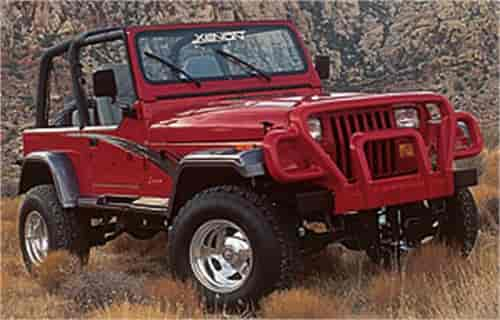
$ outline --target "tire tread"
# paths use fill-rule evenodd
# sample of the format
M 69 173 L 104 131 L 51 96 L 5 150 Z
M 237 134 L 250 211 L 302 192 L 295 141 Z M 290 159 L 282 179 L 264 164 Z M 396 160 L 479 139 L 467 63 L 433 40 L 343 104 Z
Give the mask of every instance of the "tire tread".
M 202 191 L 197 194 L 182 207 L 173 222 L 171 229 L 173 232 L 169 232 L 169 246 L 173 243 L 172 237 L 186 212 L 189 212 L 192 208 L 205 200 L 218 196 L 227 197 L 236 197 L 243 200 L 241 203 L 245 203 L 256 208 L 261 212 L 262 216 L 271 227 L 280 247 L 280 275 L 274 286 L 271 290 L 288 288 L 293 279 L 300 255 L 298 243 L 294 235 L 294 231 L 289 227 L 290 223 L 286 223 L 286 219 L 278 210 L 276 205 L 272 203 L 266 195 L 257 193 L 244 186 L 232 185 L 220 185 Z M 173 251 L 169 249 L 169 252 Z
M 47 185 L 39 185 L 32 188 L 27 192 L 24 202 L 21 208 L 21 214 L 27 214 L 27 206 L 29 202 L 33 200 L 39 202 L 46 211 L 45 213 L 48 219 L 47 223 L 53 226 L 52 230 L 54 233 L 51 237 L 53 240 L 52 246 L 49 250 L 67 250 L 77 254 L 83 264 L 87 263 L 89 252 L 89 247 L 82 248 L 78 246 L 78 241 L 83 236 L 81 227 L 78 223 L 78 218 L 74 210 L 63 209 L 59 202 L 54 186 L 46 184 Z M 24 233 L 20 230 L 25 226 L 20 224 L 19 228 L 20 236 Z M 30 270 L 29 262 L 25 262 Z

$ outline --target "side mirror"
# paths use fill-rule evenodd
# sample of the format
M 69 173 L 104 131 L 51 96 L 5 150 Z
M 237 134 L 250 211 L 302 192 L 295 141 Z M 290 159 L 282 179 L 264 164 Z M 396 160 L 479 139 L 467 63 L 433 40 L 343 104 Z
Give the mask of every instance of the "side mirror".
M 316 56 L 315 59 L 315 68 L 321 80 L 325 80 L 330 78 L 330 57 L 328 56 Z
M 94 73 L 93 76 L 93 85 L 94 95 L 97 97 L 110 97 L 114 101 L 118 93 L 117 88 L 116 81 L 113 70 L 102 70 Z

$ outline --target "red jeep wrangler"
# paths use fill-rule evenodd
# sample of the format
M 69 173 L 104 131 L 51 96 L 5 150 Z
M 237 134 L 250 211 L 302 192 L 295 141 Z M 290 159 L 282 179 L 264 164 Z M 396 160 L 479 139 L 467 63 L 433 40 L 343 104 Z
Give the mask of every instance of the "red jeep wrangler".
M 478 233 L 478 212 L 468 187 L 477 183 L 476 170 L 454 170 L 454 160 L 478 155 L 483 145 L 477 121 L 467 113 L 455 112 L 446 97 L 426 91 L 392 94 L 324 93 L 320 79 L 329 77 L 329 58 L 317 57 L 314 65 L 295 27 L 288 21 L 246 22 L 166 25 L 103 29 L 87 32 L 47 50 L 41 59 L 36 105 L 36 128 L 23 131 L 24 151 L 19 193 L 26 193 L 20 213 L 21 250 L 28 270 L 41 263 L 51 250 L 66 249 L 78 255 L 83 263 L 87 262 L 90 248 L 108 242 L 125 232 L 138 239 L 149 239 L 159 232 L 169 232 L 168 253 L 172 271 L 181 279 L 192 278 L 210 303 L 254 301 L 274 288 L 287 287 L 294 269 L 300 266 L 300 258 L 337 241 L 352 250 L 364 250 L 373 261 L 388 266 L 403 253 L 432 239 L 454 246 L 464 257 L 471 252 Z M 72 89 L 54 123 L 49 122 L 50 78 L 54 58 L 63 55 L 68 57 Z M 92 81 L 85 82 L 82 49 L 109 42 L 123 45 L 125 63 L 101 64 L 91 73 Z

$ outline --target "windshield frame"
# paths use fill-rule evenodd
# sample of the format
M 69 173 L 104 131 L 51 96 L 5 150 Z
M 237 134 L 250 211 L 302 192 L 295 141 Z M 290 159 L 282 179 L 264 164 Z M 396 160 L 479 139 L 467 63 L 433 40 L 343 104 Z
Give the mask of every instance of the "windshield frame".
M 171 29 L 159 29 L 139 31 L 135 34 L 134 41 L 135 49 L 137 53 L 137 61 L 141 74 L 142 78 L 147 84 L 154 85 L 176 85 L 184 83 L 178 79 L 164 80 L 156 80 L 148 78 L 144 65 L 143 48 L 140 47 L 139 42 L 141 38 L 146 37 L 151 34 L 173 34 L 176 32 L 191 31 L 195 32 L 198 31 L 203 32 L 236 31 L 249 28 L 276 29 L 283 29 L 289 34 L 303 65 L 302 69 L 297 71 L 267 72 L 272 78 L 281 76 L 302 75 L 306 75 L 310 72 L 309 60 L 298 34 L 293 28 L 286 24 L 246 24 L 242 23 L 228 26 L 213 25 L 198 26 L 194 25 L 189 28 Z M 228 75 L 213 77 L 192 77 L 202 82 L 215 81 L 227 81 L 259 78 L 258 74 L 250 75 L 252 74 L 243 73 L 238 75 Z

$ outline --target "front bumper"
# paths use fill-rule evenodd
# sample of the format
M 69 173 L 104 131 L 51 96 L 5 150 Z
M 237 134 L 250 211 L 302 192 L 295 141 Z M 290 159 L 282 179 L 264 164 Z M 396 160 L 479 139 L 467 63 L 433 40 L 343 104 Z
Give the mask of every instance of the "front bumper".
M 476 180 L 474 171 L 454 172 L 452 160 L 476 155 L 482 150 L 482 141 L 477 123 L 470 115 L 463 113 L 454 113 L 448 101 L 439 95 L 429 94 L 413 95 L 410 101 L 435 102 L 441 105 L 443 117 L 438 128 L 437 157 L 435 165 L 429 157 L 430 146 L 419 131 L 412 129 L 403 129 L 395 128 L 366 132 L 356 132 L 350 138 L 349 145 L 351 164 L 355 180 L 348 180 L 338 166 L 319 144 L 311 138 L 305 125 L 309 115 L 329 111 L 324 107 L 298 109 L 291 112 L 290 116 L 291 122 L 289 128 L 272 130 L 265 136 L 263 145 L 266 167 L 274 179 L 282 183 L 296 183 L 304 181 L 310 181 L 330 191 L 335 198 L 335 206 L 334 213 L 339 214 L 347 212 L 364 210 L 450 196 L 454 193 L 456 188 L 474 184 Z M 372 141 L 407 139 L 412 140 L 415 151 L 416 171 L 408 174 L 374 179 L 366 155 L 365 146 Z M 458 151 L 454 149 L 456 123 L 458 119 L 467 123 L 472 134 L 472 144 L 468 149 Z M 345 100 L 345 108 L 370 107 L 370 103 L 376 105 L 408 102 L 409 96 L 385 96 L 355 105 L 349 100 Z M 342 109 L 342 103 L 337 102 L 335 110 Z

